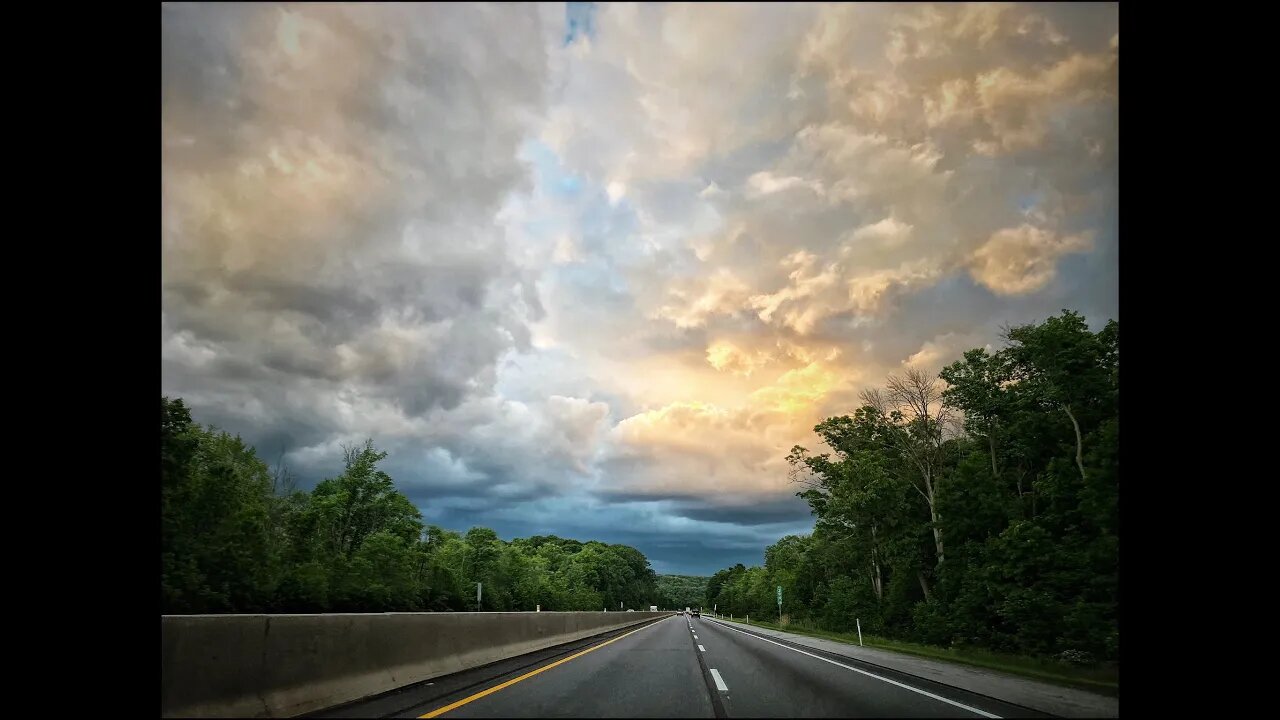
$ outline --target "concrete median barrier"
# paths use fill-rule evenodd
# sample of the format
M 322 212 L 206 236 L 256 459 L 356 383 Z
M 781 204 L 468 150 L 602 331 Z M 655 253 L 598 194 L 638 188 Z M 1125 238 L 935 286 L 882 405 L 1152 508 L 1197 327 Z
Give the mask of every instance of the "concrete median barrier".
M 377 694 L 404 686 L 673 614 L 668 612 L 542 612 L 534 613 L 410 613 L 294 615 L 214 615 L 162 616 L 162 716 L 167 717 L 290 717 Z

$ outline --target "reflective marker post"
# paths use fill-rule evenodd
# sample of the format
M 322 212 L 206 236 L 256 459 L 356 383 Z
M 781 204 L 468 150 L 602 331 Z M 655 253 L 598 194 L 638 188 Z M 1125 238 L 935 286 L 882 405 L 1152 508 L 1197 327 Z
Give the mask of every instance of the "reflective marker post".
M 863 647 L 863 642 L 860 627 L 860 619 L 856 619 L 858 635 L 859 637 L 859 645 Z

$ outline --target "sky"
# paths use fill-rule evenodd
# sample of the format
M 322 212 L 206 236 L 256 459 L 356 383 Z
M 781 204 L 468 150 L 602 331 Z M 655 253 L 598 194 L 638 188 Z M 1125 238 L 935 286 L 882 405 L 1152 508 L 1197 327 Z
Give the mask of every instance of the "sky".
M 162 6 L 162 393 L 185 399 L 196 420 L 241 435 L 268 464 L 287 464 L 305 488 L 341 472 L 342 446 L 370 438 L 388 454 L 383 466 L 429 522 L 457 530 L 486 525 L 506 538 L 545 534 L 634 545 L 663 573 L 708 574 L 735 563 L 760 564 L 764 548 L 786 534 L 811 532 L 814 520 L 788 477 L 785 455 L 796 443 L 821 452 L 813 425 L 856 408 L 858 392 L 911 365 L 935 372 L 971 347 L 1000 347 L 1001 327 L 1039 321 L 1069 307 L 1097 329 L 1118 315 L 1118 6 L 1114 4 L 439 4 L 167 4 Z

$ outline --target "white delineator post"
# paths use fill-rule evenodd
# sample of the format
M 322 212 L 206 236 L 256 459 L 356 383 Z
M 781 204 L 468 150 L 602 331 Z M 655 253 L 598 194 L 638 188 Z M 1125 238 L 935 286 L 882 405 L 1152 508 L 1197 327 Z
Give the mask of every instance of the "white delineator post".
M 856 619 L 858 633 L 859 639 L 859 645 L 863 647 L 863 642 L 860 627 L 860 619 Z
M 540 605 L 539 603 L 536 607 L 536 612 L 540 612 Z

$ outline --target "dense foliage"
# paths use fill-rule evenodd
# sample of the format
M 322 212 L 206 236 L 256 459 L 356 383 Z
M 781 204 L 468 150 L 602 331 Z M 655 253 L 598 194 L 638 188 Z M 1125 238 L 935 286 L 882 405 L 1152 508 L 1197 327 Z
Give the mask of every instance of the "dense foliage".
M 633 547 L 541 536 L 503 542 L 491 529 L 476 527 L 463 534 L 423 524 L 420 513 L 377 465 L 386 456 L 370 443 L 346 450 L 344 471 L 307 492 L 293 491 L 284 472 L 273 472 L 239 438 L 194 424 L 183 401 L 161 398 L 162 522 L 162 613 L 289 612 L 365 612 L 476 609 L 476 582 L 482 583 L 483 611 L 546 610 L 645 609 L 660 602 L 656 576 L 645 556 Z
M 704 576 L 659 575 L 657 579 L 657 587 L 660 600 L 658 604 L 660 608 L 681 609 L 688 607 L 695 608 L 701 606 L 705 595 L 708 578 Z
M 721 612 L 776 619 L 775 587 L 783 586 L 785 616 L 831 630 L 849 631 L 860 618 L 862 629 L 885 637 L 944 645 L 972 644 L 999 651 L 1074 659 L 1118 661 L 1119 338 L 1115 320 L 1093 334 L 1079 314 L 1067 311 L 1042 323 L 1008 329 L 1006 347 L 995 353 L 972 349 L 934 378 L 914 370 L 889 378 L 886 389 L 862 393 L 863 404 L 851 415 L 828 418 L 814 430 L 832 452 L 815 455 L 797 445 L 788 457 L 817 521 L 813 535 L 784 537 L 765 551 L 764 567 L 737 566 L 719 571 L 708 582 L 704 605 L 717 603 Z

